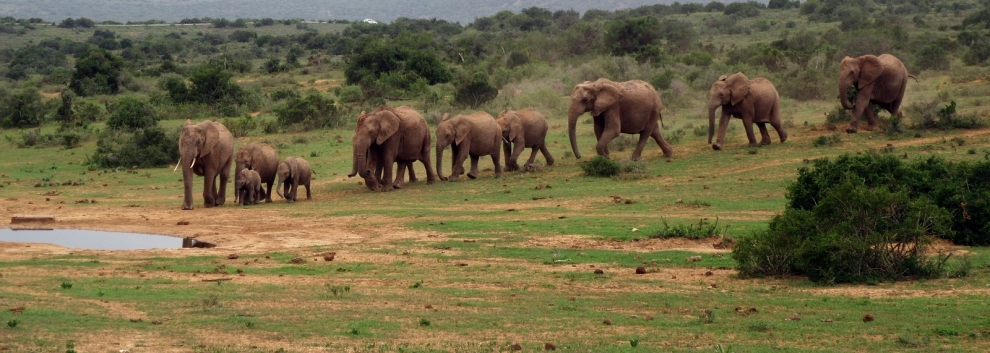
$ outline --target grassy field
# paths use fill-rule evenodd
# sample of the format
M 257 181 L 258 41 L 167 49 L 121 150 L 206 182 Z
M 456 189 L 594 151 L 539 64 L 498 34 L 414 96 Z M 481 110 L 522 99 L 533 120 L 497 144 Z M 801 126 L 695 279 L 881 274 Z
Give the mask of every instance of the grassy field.
M 990 351 L 990 315 L 985 308 L 990 291 L 990 249 L 935 243 L 932 256 L 949 256 L 946 278 L 824 287 L 802 278 L 739 279 L 727 240 L 752 233 L 785 208 L 787 185 L 816 159 L 874 150 L 912 160 L 935 156 L 958 162 L 990 159 L 990 129 L 907 132 L 889 136 L 881 129 L 850 135 L 826 128 L 825 117 L 839 102 L 782 100 L 788 141 L 749 149 L 739 120 L 732 121 L 723 151 L 713 151 L 707 143 L 706 83 L 690 83 L 686 93 L 665 97 L 664 134 L 675 148 L 673 158 L 663 158 L 656 144 L 648 145 L 640 162 L 627 161 L 636 140 L 615 141 L 611 157 L 634 171 L 611 178 L 586 177 L 570 150 L 566 128 L 567 87 L 558 87 L 581 68 L 551 68 L 546 80 L 515 82 L 486 111 L 532 103 L 542 108 L 550 124 L 549 149 L 557 164 L 527 172 L 508 172 L 495 179 L 491 160 L 482 158 L 479 179 L 427 184 L 422 164 L 414 166 L 420 181 L 390 193 L 372 192 L 350 177 L 352 128 L 266 135 L 256 131 L 235 141 L 237 146 L 259 141 L 276 147 L 281 157 L 301 156 L 314 166 L 313 200 L 237 207 L 229 197 L 224 207 L 203 209 L 197 178 L 195 211 L 181 211 L 182 177 L 170 167 L 147 169 L 97 169 L 86 163 L 97 147 L 94 139 L 77 148 L 15 148 L 21 130 L 0 130 L 0 228 L 16 214 L 53 215 L 57 221 L 44 227 L 122 231 L 190 237 L 217 244 L 218 248 L 111 251 L 67 249 L 49 245 L 0 243 L 0 352 L 493 352 L 555 350 L 577 352 L 683 352 Z M 933 99 L 956 101 L 959 114 L 987 119 L 987 69 L 955 62 L 952 71 L 926 71 L 909 84 L 904 110 L 910 121 L 913 105 Z M 268 93 L 277 88 L 326 92 L 343 82 L 342 71 L 318 66 L 283 74 L 252 73 L 234 78 L 239 84 Z M 194 37 L 198 30 L 181 26 L 113 27 L 118 36 L 137 38 L 179 31 Z M 657 233 L 702 225 L 714 228 L 715 237 L 661 239 Z M 588 115 L 579 118 L 579 145 L 585 160 L 593 156 L 595 140 Z M 710 37 L 716 46 L 772 41 L 779 33 Z M 39 41 L 57 29 L 43 28 L 18 42 L 0 41 L 0 49 Z M 778 23 L 790 20 L 783 12 L 768 11 L 762 19 Z M 294 26 L 279 25 L 251 30 L 266 31 L 303 32 Z M 45 98 L 55 98 L 64 86 L 48 84 Z M 343 30 L 330 24 L 307 24 L 321 32 Z M 261 120 L 276 119 L 267 106 L 256 115 Z M 165 129 L 178 129 L 182 120 L 164 120 Z M 689 20 L 702 23 L 708 14 L 693 14 Z M 835 143 L 816 147 L 819 138 Z M 451 171 L 449 151 L 443 169 Z M 833 93 L 834 82 L 821 82 Z

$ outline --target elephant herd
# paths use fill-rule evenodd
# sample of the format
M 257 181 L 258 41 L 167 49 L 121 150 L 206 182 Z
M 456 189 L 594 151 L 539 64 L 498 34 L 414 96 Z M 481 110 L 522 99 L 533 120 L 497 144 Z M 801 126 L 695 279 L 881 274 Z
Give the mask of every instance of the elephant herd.
M 524 148 L 533 149 L 523 169 L 531 167 L 539 150 L 549 166 L 555 163 L 545 144 L 548 125 L 544 115 L 533 109 L 503 111 L 497 118 L 483 111 L 451 117 L 445 114 L 435 130 L 436 168 L 430 162 L 430 149 L 435 146 L 426 120 L 414 108 L 381 106 L 370 112 L 362 112 L 358 118 L 352 140 L 353 162 L 349 177 L 360 176 L 370 190 L 389 191 L 403 187 L 407 169 L 410 183 L 418 180 L 412 166 L 417 161 L 424 164 L 428 185 L 440 180 L 456 180 L 465 173 L 463 162 L 471 157 L 471 169 L 466 174 L 471 180 L 479 176 L 478 161 L 483 155 L 492 157 L 496 178 L 502 174 L 501 154 L 505 154 L 505 170 L 519 170 L 518 159 Z M 278 178 L 277 193 L 290 202 L 295 201 L 299 184 L 306 187 L 307 199 L 311 198 L 310 185 L 312 170 L 304 159 L 291 156 L 280 162 L 277 152 L 265 144 L 249 144 L 240 148 L 234 160 L 233 137 L 223 125 L 208 120 L 196 125 L 187 120 L 181 131 L 179 142 L 185 192 L 183 209 L 192 209 L 192 174 L 205 177 L 203 196 L 206 208 L 223 204 L 231 163 L 235 160 L 235 198 L 241 205 L 258 203 L 262 198 L 271 203 L 272 184 Z M 576 119 L 588 111 L 592 115 L 598 155 L 609 157 L 608 143 L 621 133 L 641 135 L 630 159 L 638 160 L 651 137 L 668 158 L 674 151 L 661 134 L 663 105 L 655 88 L 643 80 L 616 82 L 602 78 L 577 84 L 571 94 L 568 112 L 568 131 L 572 152 L 580 159 L 576 137 Z M 761 134 L 760 144 L 771 144 L 767 123 L 775 129 L 781 142 L 786 141 L 788 135 L 781 125 L 779 95 L 771 82 L 764 78 L 750 79 L 741 73 L 721 77 L 712 84 L 707 105 L 709 118 L 708 141 L 714 150 L 721 150 L 730 117 L 742 119 L 750 147 L 757 145 L 752 125 L 757 123 Z M 844 109 L 854 110 L 847 133 L 857 133 L 858 121 L 865 113 L 871 130 L 876 126 L 876 115 L 867 106 L 876 104 L 898 117 L 908 78 L 917 78 L 909 74 L 901 61 L 888 53 L 879 56 L 867 55 L 843 59 L 839 68 L 839 99 Z M 452 167 L 450 176 L 443 176 L 442 155 L 449 145 L 452 152 Z M 858 91 L 854 104 L 847 97 L 849 86 L 856 86 Z M 721 111 L 716 137 L 715 112 L 719 107 Z M 220 178 L 220 186 L 216 189 L 216 177 Z
M 289 202 L 296 201 L 297 188 L 301 185 L 306 187 L 307 199 L 311 199 L 310 184 L 312 171 L 307 161 L 298 157 L 288 157 L 280 163 L 278 153 L 270 146 L 262 144 L 249 144 L 241 147 L 234 157 L 233 136 L 222 124 L 207 120 L 196 125 L 187 119 L 181 130 L 179 140 L 180 159 L 179 164 L 183 167 L 184 199 L 182 210 L 193 210 L 192 186 L 193 182 L 193 174 L 205 177 L 203 193 L 205 207 L 221 206 L 225 203 L 226 186 L 229 180 L 231 163 L 235 163 L 235 201 L 241 205 L 256 204 L 262 199 L 271 203 L 272 185 L 278 180 L 275 191 Z M 220 183 L 218 189 L 216 183 L 218 176 Z

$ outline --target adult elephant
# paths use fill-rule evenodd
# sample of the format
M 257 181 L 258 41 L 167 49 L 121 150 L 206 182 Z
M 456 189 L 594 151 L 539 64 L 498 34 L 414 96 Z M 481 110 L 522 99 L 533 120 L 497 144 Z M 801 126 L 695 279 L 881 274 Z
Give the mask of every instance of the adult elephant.
M 393 164 L 398 162 L 400 166 L 399 171 L 409 168 L 411 177 L 415 180 L 412 170 L 412 162 L 421 161 L 426 169 L 428 183 L 432 184 L 437 179 L 429 159 L 431 144 L 430 131 L 424 118 L 410 106 L 391 107 L 382 106 L 369 113 L 363 113 L 359 118 L 352 141 L 353 151 L 353 163 L 350 177 L 360 174 L 370 189 L 375 190 L 389 191 L 403 186 L 403 175 L 399 173 L 393 182 Z M 369 160 L 373 162 L 373 168 L 369 168 Z
M 495 170 L 495 176 L 500 178 L 502 169 L 499 161 L 502 141 L 502 133 L 499 125 L 491 115 L 483 111 L 479 111 L 468 115 L 460 115 L 447 119 L 448 114 L 444 115 L 443 119 L 436 128 L 436 170 L 442 181 L 448 179 L 442 176 L 442 159 L 444 149 L 450 144 L 452 151 L 452 171 L 449 180 L 454 181 L 458 180 L 460 175 L 464 173 L 463 162 L 469 155 L 471 159 L 471 171 L 466 175 L 473 180 L 479 175 L 478 164 L 480 156 L 491 155 Z
M 608 143 L 621 133 L 632 134 L 641 134 L 638 143 L 630 159 L 638 161 L 649 137 L 653 138 L 666 156 L 672 156 L 672 148 L 663 138 L 660 131 L 662 120 L 662 102 L 653 86 L 646 82 L 639 80 L 616 82 L 601 78 L 593 82 L 587 81 L 575 86 L 571 96 L 571 102 L 568 113 L 568 130 L 572 149 L 576 158 L 582 158 L 577 146 L 575 127 L 578 117 L 588 111 L 593 117 L 595 134 L 598 142 L 596 148 L 597 154 L 609 157 Z
M 280 163 L 277 169 L 277 173 L 278 183 L 275 188 L 277 193 L 289 202 L 295 202 L 297 198 L 298 187 L 301 185 L 305 187 L 307 199 L 311 199 L 311 194 L 310 187 L 312 176 L 312 172 L 309 162 L 300 157 L 287 157 L 284 161 Z M 284 183 L 284 193 L 281 189 Z
M 186 120 L 181 130 L 179 140 L 180 160 L 183 170 L 184 194 L 183 210 L 193 210 L 192 192 L 193 186 L 193 175 L 204 176 L 203 195 L 205 208 L 223 205 L 225 201 L 226 186 L 229 180 L 230 169 L 233 159 L 233 136 L 226 127 L 219 123 L 207 120 L 195 125 L 190 120 Z M 218 175 L 220 180 L 219 188 L 215 185 Z
M 858 120 L 866 113 L 870 131 L 876 127 L 876 115 L 868 105 L 875 104 L 886 110 L 893 116 L 903 117 L 900 108 L 906 88 L 907 81 L 909 77 L 917 79 L 917 77 L 908 74 L 907 70 L 901 61 L 893 55 L 885 54 L 879 56 L 865 55 L 858 57 L 845 57 L 839 67 L 839 98 L 843 108 L 847 110 L 853 110 L 847 133 L 856 133 L 858 129 Z M 856 101 L 851 103 L 848 96 L 849 87 L 854 85 L 857 87 Z
M 531 148 L 531 154 L 524 167 L 528 167 L 533 164 L 538 150 L 543 153 L 547 166 L 553 166 L 554 160 L 547 148 L 545 142 L 546 135 L 548 131 L 548 123 L 542 114 L 534 109 L 524 109 L 522 110 L 509 110 L 501 112 L 496 120 L 502 131 L 504 156 L 506 169 L 510 171 L 519 170 L 518 159 L 524 148 Z
M 241 171 L 248 169 L 256 171 L 259 175 L 261 179 L 261 183 L 266 186 L 262 191 L 264 195 L 266 203 L 271 202 L 272 186 L 274 184 L 279 161 L 278 154 L 273 147 L 266 144 L 259 144 L 252 143 L 242 146 L 237 152 L 235 160 L 235 184 L 238 184 Z
M 716 141 L 711 147 L 715 150 L 721 150 L 722 145 L 730 117 L 739 118 L 743 121 L 750 147 L 755 147 L 757 143 L 753 129 L 753 123 L 758 124 L 761 134 L 760 144 L 770 144 L 771 142 L 766 126 L 767 122 L 775 129 L 781 142 L 787 141 L 787 132 L 782 128 L 780 119 L 779 94 L 771 82 L 764 78 L 748 79 L 743 73 L 739 72 L 729 76 L 722 76 L 712 86 L 710 90 L 710 99 L 707 106 L 709 116 L 708 143 L 712 144 L 712 138 L 715 131 L 715 110 L 721 106 L 721 116 L 718 126 L 718 133 Z

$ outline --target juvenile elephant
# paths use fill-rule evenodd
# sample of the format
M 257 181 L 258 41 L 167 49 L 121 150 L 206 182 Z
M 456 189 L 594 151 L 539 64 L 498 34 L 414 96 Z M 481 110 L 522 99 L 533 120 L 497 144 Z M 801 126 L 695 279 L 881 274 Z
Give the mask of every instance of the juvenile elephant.
M 190 210 L 194 209 L 192 196 L 193 182 L 193 175 L 204 176 L 204 184 L 203 195 L 205 208 L 219 206 L 225 204 L 225 193 L 233 157 L 233 135 L 220 123 L 207 120 L 195 125 L 190 120 L 186 120 L 181 130 L 179 139 L 180 161 L 183 170 L 184 198 L 182 210 Z M 218 175 L 220 180 L 219 188 L 215 185 Z
M 889 112 L 893 116 L 903 117 L 899 110 L 905 93 L 907 81 L 909 77 L 916 79 L 918 78 L 908 74 L 907 70 L 901 61 L 892 55 L 884 54 L 878 57 L 873 55 L 865 55 L 854 58 L 848 56 L 843 59 L 839 67 L 839 98 L 843 108 L 849 110 L 853 110 L 847 133 L 856 133 L 858 129 L 858 120 L 866 113 L 870 131 L 876 127 L 876 117 L 872 109 L 868 109 L 870 104 L 876 104 Z M 854 85 L 858 90 L 855 103 L 850 103 L 848 96 L 849 87 Z
M 653 86 L 646 82 L 638 80 L 622 82 L 615 82 L 602 78 L 593 82 L 587 81 L 575 86 L 571 96 L 571 101 L 568 113 L 568 130 L 572 149 L 576 158 L 582 158 L 578 150 L 575 130 L 578 116 L 589 111 L 594 121 L 594 130 L 598 142 L 596 148 L 598 155 L 609 157 L 608 144 L 621 133 L 632 134 L 641 134 L 638 143 L 631 156 L 631 160 L 638 160 L 649 137 L 653 138 L 666 156 L 672 156 L 672 148 L 663 138 L 660 131 L 662 120 L 662 102 Z
M 256 171 L 249 169 L 242 169 L 235 177 L 235 187 L 236 193 L 239 198 L 241 206 L 252 204 L 258 204 L 262 194 L 261 186 L 262 182 L 260 174 Z
M 501 112 L 496 120 L 502 131 L 504 153 L 506 169 L 510 171 L 518 170 L 518 157 L 525 148 L 531 148 L 531 154 L 524 167 L 528 167 L 533 164 L 538 149 L 543 155 L 547 166 L 553 166 L 554 160 L 547 148 L 545 142 L 548 126 L 547 122 L 543 115 L 534 109 L 525 109 L 516 111 L 509 110 Z
M 276 172 L 279 162 L 279 158 L 277 153 L 274 148 L 266 144 L 259 144 L 251 143 L 240 148 L 237 153 L 235 159 L 235 184 L 239 185 L 239 179 L 241 171 L 248 169 L 256 171 L 259 175 L 262 184 L 266 185 L 259 196 L 265 198 L 265 202 L 271 202 L 272 186 L 275 182 Z M 236 197 L 241 193 L 235 196 L 235 202 L 237 201 Z
M 410 181 L 416 181 L 412 168 L 413 162 L 419 161 L 424 164 L 427 174 L 427 181 L 431 184 L 437 179 L 429 159 L 431 144 L 431 136 L 425 119 L 411 107 L 405 106 L 394 108 L 382 106 L 367 114 L 363 113 L 359 118 L 352 141 L 353 149 L 353 165 L 349 178 L 360 174 L 369 188 L 375 190 L 380 187 L 382 191 L 390 191 L 404 186 L 403 173 L 407 167 L 410 171 Z M 393 165 L 396 161 L 400 165 L 397 175 L 393 181 Z
M 444 149 L 450 144 L 452 151 L 452 172 L 449 179 L 455 182 L 464 173 L 463 162 L 469 155 L 471 159 L 471 171 L 467 174 L 469 178 L 474 179 L 479 175 L 478 164 L 480 156 L 491 155 L 495 170 L 495 177 L 501 177 L 500 155 L 502 139 L 502 133 L 499 125 L 491 115 L 483 111 L 479 111 L 468 115 L 458 115 L 447 120 L 448 114 L 444 115 L 443 119 L 436 128 L 436 155 L 437 159 L 436 166 L 437 174 L 441 176 L 441 180 L 447 180 L 442 174 L 442 159 Z
M 311 194 L 310 187 L 312 172 L 311 168 L 308 162 L 300 157 L 288 157 L 278 165 L 277 171 L 278 183 L 275 188 L 278 194 L 289 202 L 295 202 L 297 199 L 297 192 L 300 185 L 305 186 L 307 199 L 311 199 Z M 281 189 L 284 183 L 284 193 Z
M 760 144 L 766 145 L 771 143 L 766 124 L 771 124 L 776 131 L 781 142 L 787 141 L 787 132 L 782 128 L 780 119 L 779 96 L 774 86 L 769 80 L 762 78 L 750 80 L 741 72 L 729 76 L 723 76 L 713 84 L 710 90 L 710 99 L 707 106 L 709 111 L 709 126 L 708 143 L 711 144 L 715 129 L 715 110 L 721 106 L 721 116 L 718 127 L 718 133 L 716 141 L 711 147 L 715 150 L 721 150 L 722 145 L 730 117 L 739 118 L 743 121 L 750 147 L 756 147 L 756 141 L 753 129 L 753 123 L 758 124 L 761 134 Z

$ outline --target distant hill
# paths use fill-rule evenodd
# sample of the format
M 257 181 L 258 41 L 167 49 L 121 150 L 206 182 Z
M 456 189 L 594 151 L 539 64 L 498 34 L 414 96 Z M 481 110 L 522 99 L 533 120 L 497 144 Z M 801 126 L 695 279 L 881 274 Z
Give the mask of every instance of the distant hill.
M 259 18 L 321 20 L 335 19 L 358 20 L 369 18 L 388 22 L 400 17 L 419 18 L 435 18 L 468 24 L 478 17 L 490 16 L 500 11 L 509 10 L 514 12 L 534 6 L 554 10 L 572 9 L 582 13 L 589 9 L 614 10 L 656 4 L 671 4 L 674 0 L 420 0 L 416 1 L 398 0 L 284 0 L 276 1 L 254 0 L 3 0 L 0 4 L 0 16 L 11 16 L 17 18 L 40 18 L 50 22 L 56 22 L 68 18 L 84 17 L 97 21 L 111 20 L 120 22 L 156 20 L 176 22 L 185 18 Z M 680 0 L 681 3 L 707 3 L 711 0 Z M 736 0 L 722 0 L 726 3 Z

